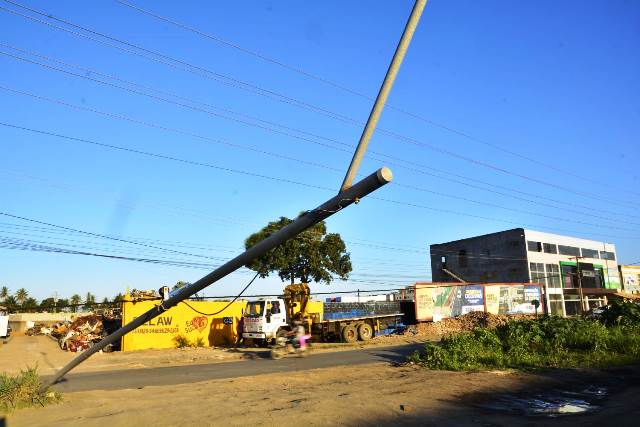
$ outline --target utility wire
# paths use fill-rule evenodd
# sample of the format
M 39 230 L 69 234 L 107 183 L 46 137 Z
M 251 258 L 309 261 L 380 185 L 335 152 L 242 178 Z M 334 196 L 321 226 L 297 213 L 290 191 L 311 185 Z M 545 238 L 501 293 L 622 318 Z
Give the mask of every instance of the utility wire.
M 256 273 L 246 286 L 241 290 L 239 294 L 234 297 L 225 307 L 220 310 L 213 313 L 204 313 L 196 309 L 184 300 L 180 302 L 186 305 L 192 310 L 199 314 L 207 316 L 211 316 L 219 314 L 223 312 L 241 296 L 249 287 L 255 280 L 259 275 L 259 273 Z
M 29 222 L 35 223 L 52 227 L 76 232 L 82 234 L 98 237 L 110 240 L 122 242 L 139 246 L 158 250 L 182 255 L 186 255 L 201 258 L 207 258 L 212 259 L 211 257 L 204 255 L 197 254 L 169 249 L 143 243 L 131 241 L 111 236 L 86 231 L 60 225 L 50 223 L 9 213 L 0 211 L 0 215 L 11 218 Z
M 135 153 L 151 157 L 159 158 L 197 166 L 205 167 L 272 180 L 328 191 L 333 191 L 330 188 L 309 184 L 282 178 L 278 178 L 246 171 L 217 166 L 211 164 L 187 160 L 170 156 L 118 146 L 98 142 L 59 134 L 0 122 L 0 125 L 12 128 L 56 137 L 75 142 L 80 142 L 117 150 Z M 444 209 L 436 208 L 419 204 L 383 198 L 375 196 L 369 196 L 372 199 L 403 206 L 425 209 L 440 212 L 450 213 L 482 219 L 530 227 L 531 225 L 523 223 L 492 218 Z M 624 236 L 615 238 L 629 238 L 638 239 L 639 237 Z M 602 224 L 597 224 L 596 227 L 602 227 Z M 540 228 L 533 225 L 532 228 Z M 542 227 L 547 229 L 550 227 Z M 575 231 L 570 232 L 575 233 Z
M 552 199 L 547 197 L 493 184 L 447 171 L 437 169 L 424 165 L 419 165 L 422 167 L 481 183 L 488 186 L 504 189 L 518 193 L 571 206 L 575 206 L 597 212 L 601 212 L 609 216 L 604 216 L 550 204 L 506 193 L 434 174 L 418 169 L 408 167 L 404 164 L 391 161 L 390 164 L 418 173 L 488 192 L 534 204 L 538 206 L 544 206 L 569 212 L 600 219 L 625 223 L 633 225 L 640 225 L 640 223 L 618 219 L 611 219 L 611 215 L 617 215 L 635 218 L 640 218 L 632 215 L 569 203 L 559 200 Z M 17 90 L 0 85 L 0 89 L 16 94 L 35 98 L 39 100 L 101 115 L 113 119 L 123 120 L 161 130 L 186 135 L 218 144 L 227 145 L 235 148 L 244 149 L 298 163 L 305 164 L 338 172 L 340 169 L 306 160 L 245 146 L 184 131 L 134 119 L 124 116 L 67 103 L 61 100 L 44 97 L 31 93 Z M 396 182 L 395 185 L 417 191 L 433 192 L 423 188 Z M 337 147 L 327 146 L 327 148 L 337 149 Z M 378 153 L 384 157 L 393 157 Z M 397 159 L 401 162 L 407 162 L 406 160 Z M 390 162 L 386 158 L 384 161 Z M 345 152 L 350 150 L 341 150 Z
M 0 125 L 16 129 L 64 139 L 70 141 L 83 143 L 121 151 L 129 152 L 149 157 L 153 157 L 195 166 L 210 168 L 232 173 L 261 178 L 264 179 L 292 184 L 309 188 L 314 188 L 329 191 L 334 191 L 331 188 L 308 184 L 284 178 L 279 178 L 247 171 L 224 167 L 207 163 L 189 160 L 131 148 L 102 143 L 86 139 L 73 137 L 35 129 L 0 122 Z
M 306 70 L 298 66 L 294 66 L 247 48 L 214 35 L 140 7 L 132 3 L 121 0 L 113 0 L 117 3 L 141 13 L 191 32 L 225 46 L 239 51 L 243 53 L 320 82 L 340 90 L 370 101 L 376 100 L 375 98 Z M 423 122 L 470 140 L 528 161 L 566 175 L 600 185 L 606 186 L 602 181 L 576 174 L 570 171 L 508 149 L 473 136 L 468 133 L 437 122 L 415 113 L 387 103 L 386 107 Z
M 509 260 L 514 261 L 530 261 L 529 258 L 515 257 L 509 257 L 497 255 L 492 255 L 472 252 L 468 252 L 464 256 L 471 259 Z M 410 275 L 406 275 L 387 272 L 383 274 L 375 273 L 353 273 L 351 274 L 360 277 L 376 277 L 380 278 L 386 276 L 396 278 L 412 278 L 422 276 L 422 274 Z M 448 254 L 459 255 L 457 251 L 437 249 L 433 252 L 432 256 L 439 256 Z M 60 244 L 60 242 L 25 240 L 15 240 L 15 241 L 41 244 Z M 194 263 L 184 263 L 186 264 L 203 266 L 209 268 L 210 264 Z M 72 247 L 78 247 L 88 249 L 85 247 L 63 243 L 64 245 Z M 39 237 L 23 233 L 16 233 L 14 234 L 25 235 L 29 237 Z M 70 240 L 74 242 L 78 242 L 77 240 L 60 238 L 60 240 Z M 87 247 L 90 249 L 94 249 L 96 247 Z M 122 247 L 116 247 L 116 249 L 122 249 Z M 222 262 L 225 259 L 219 258 Z M 416 265 L 415 267 L 420 267 L 420 265 Z M 371 271 L 368 267 L 366 270 Z M 10 240 L 10 238 L 5 240 L 6 241 Z M 0 236 L 1 239 L 4 236 Z
M 105 38 L 178 63 L 212 74 L 269 94 L 274 95 L 280 99 L 297 106 L 303 106 L 312 110 L 360 127 L 361 123 L 353 119 L 275 92 L 213 72 L 204 68 L 160 53 L 91 29 L 34 9 L 9 0 L 3 0 L 5 2 L 45 17 Z M 575 194 L 588 198 L 596 198 L 602 201 L 604 196 L 588 192 L 579 191 L 550 182 L 526 175 L 463 155 L 458 154 L 434 145 L 424 143 L 413 138 L 408 137 L 378 127 L 379 132 L 388 134 L 400 140 L 417 145 L 478 165 L 503 173 Z M 61 29 L 76 34 L 71 31 L 8 9 L 0 7 L 0 9 Z M 605 199 L 633 206 L 637 206 L 625 200 Z M 82 36 L 97 41 L 90 37 Z M 147 55 L 143 57 L 150 59 Z
M 42 67 L 47 69 L 90 81 L 138 95 L 150 98 L 159 101 L 178 106 L 195 111 L 200 112 L 214 116 L 218 118 L 225 119 L 245 125 L 255 127 L 266 131 L 307 141 L 316 144 L 324 146 L 328 145 L 306 137 L 291 134 L 287 132 L 272 128 L 243 119 L 232 117 L 227 114 L 216 112 L 203 108 L 172 100 L 164 97 L 146 93 L 142 91 L 111 83 L 89 76 L 76 73 L 35 61 L 5 52 L 0 51 L 0 54 L 14 59 Z M 345 149 L 340 151 L 350 152 Z

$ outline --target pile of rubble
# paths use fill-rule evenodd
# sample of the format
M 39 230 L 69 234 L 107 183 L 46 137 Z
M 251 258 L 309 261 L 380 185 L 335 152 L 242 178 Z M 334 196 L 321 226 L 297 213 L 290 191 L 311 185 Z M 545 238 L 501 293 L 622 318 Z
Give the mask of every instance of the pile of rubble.
M 81 316 L 72 321 L 59 322 L 49 326 L 37 324 L 30 328 L 24 333 L 27 335 L 47 335 L 55 338 L 58 342 L 61 349 L 73 352 L 80 352 L 89 348 L 112 332 L 114 327 L 117 329 L 119 322 L 119 318 L 112 313 L 105 313 L 100 315 L 92 314 Z M 103 350 L 107 352 L 118 349 L 113 344 L 108 346 Z
M 477 311 L 454 318 L 450 318 L 435 322 L 420 323 L 414 326 L 411 332 L 418 335 L 424 335 L 434 337 L 444 336 L 449 334 L 464 331 L 472 331 L 481 328 L 494 328 L 503 325 L 517 317 L 532 317 L 523 315 L 499 315 Z

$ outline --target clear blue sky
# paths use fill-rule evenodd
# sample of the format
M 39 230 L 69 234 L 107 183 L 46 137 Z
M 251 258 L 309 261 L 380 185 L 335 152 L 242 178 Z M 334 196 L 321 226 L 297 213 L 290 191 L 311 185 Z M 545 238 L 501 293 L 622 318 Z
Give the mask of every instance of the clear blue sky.
M 183 64 L 172 67 L 0 10 L 0 52 L 78 73 L 77 77 L 0 54 L 0 86 L 148 123 L 151 127 L 0 89 L 1 122 L 331 189 L 325 190 L 217 169 L 183 164 L 0 126 L 0 211 L 124 239 L 145 239 L 148 244 L 215 258 L 192 257 L 66 232 L 15 219 L 0 217 L 0 282 L 14 290 L 23 286 L 38 298 L 91 291 L 103 298 L 134 287 L 145 289 L 201 277 L 203 270 L 5 248 L 17 239 L 45 245 L 117 255 L 217 263 L 238 253 L 246 236 L 282 214 L 290 217 L 327 199 L 339 186 L 351 156 L 348 146 L 356 145 L 362 126 L 335 119 L 335 113 L 364 123 L 372 102 L 107 0 L 92 2 L 19 0 L 21 4 L 201 68 L 187 72 Z M 387 107 L 374 137 L 360 173 L 367 174 L 387 163 L 396 179 L 372 198 L 329 219 L 329 229 L 342 234 L 353 257 L 353 282 L 314 287 L 315 291 L 399 286 L 430 278 L 428 248 L 431 244 L 520 226 L 616 243 L 620 262 L 640 261 L 640 174 L 638 170 L 640 123 L 640 2 L 631 1 L 429 1 L 388 103 L 420 116 L 424 121 Z M 413 3 L 408 0 L 363 2 L 158 2 L 135 0 L 135 4 L 234 44 L 370 96 L 375 96 Z M 252 277 L 241 271 L 207 289 L 206 295 L 234 294 Z M 92 81 L 83 76 L 134 89 L 122 80 L 139 84 L 181 97 L 155 93 L 189 108 Z M 276 276 L 256 282 L 252 292 L 278 292 L 282 286 Z M 17 48 L 93 71 L 81 71 L 12 49 Z M 1 7 L 64 26 L 1 0 Z M 330 112 L 296 106 L 291 98 Z M 255 125 L 225 119 L 220 113 Z M 235 145 L 213 143 L 216 138 Z

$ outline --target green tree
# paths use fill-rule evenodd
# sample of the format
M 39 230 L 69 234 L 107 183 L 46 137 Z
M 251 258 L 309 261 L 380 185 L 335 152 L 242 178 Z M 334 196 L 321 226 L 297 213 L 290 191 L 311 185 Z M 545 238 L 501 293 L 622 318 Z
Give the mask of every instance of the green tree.
M 110 308 L 112 305 L 110 300 L 106 297 L 104 297 L 101 303 L 101 307 L 99 308 Z
M 81 296 L 77 294 L 73 294 L 75 295 L 72 295 L 69 301 L 69 302 L 72 307 L 71 306 L 71 311 L 75 313 L 76 312 L 78 311 L 79 305 L 81 302 Z
M 40 304 L 40 309 L 44 311 L 53 311 L 56 307 L 57 305 L 55 299 L 52 297 L 44 299 L 43 299 Z
M 10 295 L 4 299 L 3 304 L 8 308 L 9 312 L 13 312 L 17 310 L 18 306 L 18 305 L 14 296 Z
M 35 311 L 37 310 L 39 306 L 38 302 L 35 298 L 29 297 L 27 298 L 26 298 L 22 305 L 22 309 L 30 311 Z
M 259 273 L 260 277 L 266 277 L 272 272 L 277 272 L 281 280 L 293 283 L 298 279 L 304 284 L 310 281 L 330 283 L 335 276 L 345 280 L 352 269 L 351 259 L 344 242 L 338 233 L 327 233 L 326 224 L 322 221 L 304 232 L 273 249 L 261 257 L 252 261 L 247 267 Z M 245 248 L 249 248 L 292 222 L 290 218 L 282 217 L 277 221 L 271 222 L 258 232 L 251 235 L 245 240 Z
M 10 294 L 9 290 L 7 286 L 2 286 L 0 289 L 0 301 L 6 301 Z
M 113 302 L 113 307 L 117 307 L 116 308 L 121 306 L 122 302 L 124 299 L 124 295 L 120 293 L 119 293 L 114 297 Z
M 16 291 L 16 292 L 14 296 L 17 303 L 21 306 L 23 305 L 26 300 L 29 296 L 28 292 L 25 288 L 21 288 Z
M 191 283 L 183 281 L 179 281 L 173 286 L 172 291 L 173 291 L 177 290 L 181 288 L 190 284 Z
M 90 311 L 94 308 L 95 304 L 95 295 L 89 292 L 88 291 L 85 298 L 84 307 L 86 310 Z
M 58 299 L 57 305 L 58 309 L 58 311 L 66 311 L 66 312 L 70 311 L 68 306 L 70 304 L 68 299 L 60 298 L 62 299 Z

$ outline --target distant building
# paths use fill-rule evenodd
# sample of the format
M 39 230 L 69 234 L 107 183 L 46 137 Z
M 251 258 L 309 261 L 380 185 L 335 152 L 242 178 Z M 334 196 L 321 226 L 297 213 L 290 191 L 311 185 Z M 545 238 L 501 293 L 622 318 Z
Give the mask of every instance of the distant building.
M 604 304 L 607 293 L 614 293 L 621 287 L 615 244 L 517 228 L 509 230 L 430 246 L 432 275 L 433 282 L 454 282 L 459 281 L 492 283 L 501 282 L 511 282 L 515 283 L 530 282 L 543 284 L 545 289 L 545 304 L 549 313 L 560 315 L 576 314 L 580 312 L 580 282 L 577 269 L 580 270 L 582 292 L 587 309 Z

